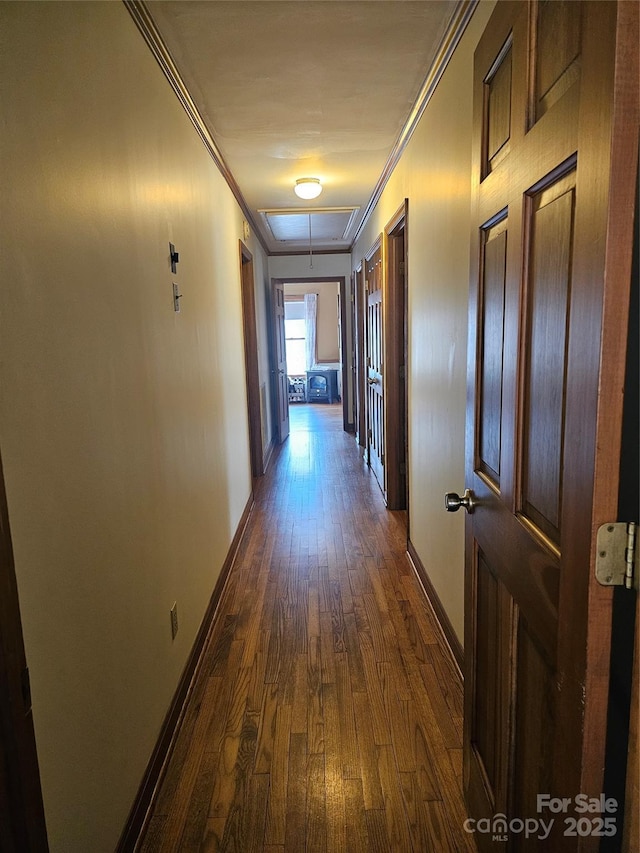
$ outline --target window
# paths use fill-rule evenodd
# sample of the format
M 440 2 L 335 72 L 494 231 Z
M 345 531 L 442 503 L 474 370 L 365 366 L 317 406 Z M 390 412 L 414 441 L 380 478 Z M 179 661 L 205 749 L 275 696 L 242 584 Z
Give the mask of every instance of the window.
M 285 327 L 287 374 L 292 375 L 303 375 L 306 371 L 306 332 L 305 309 L 305 302 L 301 299 L 294 301 L 285 301 Z

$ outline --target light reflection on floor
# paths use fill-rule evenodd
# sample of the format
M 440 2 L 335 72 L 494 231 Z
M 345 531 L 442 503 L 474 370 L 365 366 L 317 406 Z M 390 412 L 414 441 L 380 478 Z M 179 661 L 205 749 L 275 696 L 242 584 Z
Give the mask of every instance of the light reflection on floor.
M 342 407 L 340 403 L 331 404 L 319 403 L 298 403 L 289 405 L 290 434 L 285 447 L 289 455 L 289 475 L 298 478 L 317 474 L 318 466 L 322 464 L 322 460 L 316 451 L 318 445 L 313 434 L 339 431 L 343 429 L 342 416 Z
M 289 405 L 290 432 L 327 430 L 342 429 L 342 403 L 296 403 Z

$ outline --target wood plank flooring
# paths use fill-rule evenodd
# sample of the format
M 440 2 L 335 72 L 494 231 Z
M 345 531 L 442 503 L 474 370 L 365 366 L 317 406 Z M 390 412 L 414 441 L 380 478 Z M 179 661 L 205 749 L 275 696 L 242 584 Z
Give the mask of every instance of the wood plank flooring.
M 256 502 L 224 593 L 177 741 L 139 849 L 148 853 L 164 851 L 262 853 L 410 853 L 476 851 L 473 838 L 462 829 L 466 815 L 461 792 L 462 695 L 454 664 L 407 559 L 404 513 L 387 512 L 376 482 L 363 463 L 353 438 L 343 432 L 340 405 L 291 406 L 292 433 L 257 489 Z

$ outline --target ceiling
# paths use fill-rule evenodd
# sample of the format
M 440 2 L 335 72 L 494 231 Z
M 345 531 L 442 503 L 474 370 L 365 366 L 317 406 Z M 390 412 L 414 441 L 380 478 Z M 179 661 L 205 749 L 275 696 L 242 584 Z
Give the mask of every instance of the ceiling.
M 308 252 L 310 241 L 314 251 L 348 251 L 366 214 L 376 200 L 436 81 L 435 70 L 451 53 L 452 32 L 468 20 L 475 4 L 469 0 L 266 0 L 148 0 L 144 3 L 128 2 L 128 6 L 234 191 L 249 223 L 269 253 Z M 320 197 L 310 202 L 298 199 L 292 190 L 297 177 L 320 177 L 324 189 Z

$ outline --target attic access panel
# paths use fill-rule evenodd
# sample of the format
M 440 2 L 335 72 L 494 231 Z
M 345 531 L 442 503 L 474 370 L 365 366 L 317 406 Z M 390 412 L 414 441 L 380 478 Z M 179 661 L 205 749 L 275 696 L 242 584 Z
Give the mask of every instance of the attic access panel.
M 348 240 L 359 207 L 342 207 L 344 208 L 304 209 L 297 208 L 289 209 L 265 210 L 259 211 L 270 233 L 277 242 L 298 243 L 305 246 L 309 245 L 309 238 L 311 229 L 311 242 L 315 245 L 322 244 L 343 243 Z

